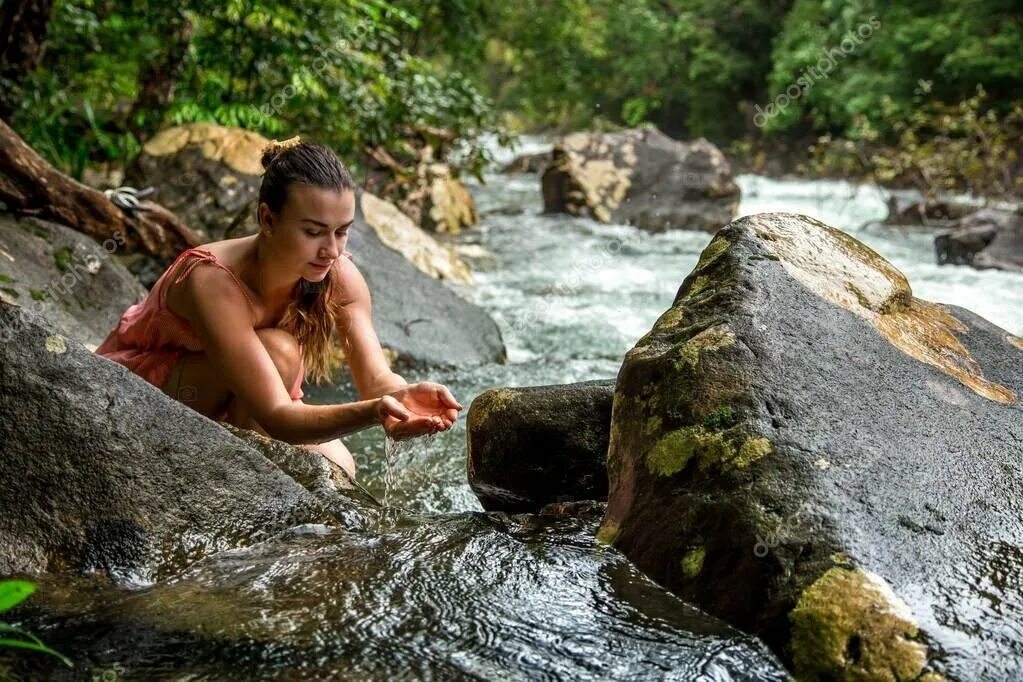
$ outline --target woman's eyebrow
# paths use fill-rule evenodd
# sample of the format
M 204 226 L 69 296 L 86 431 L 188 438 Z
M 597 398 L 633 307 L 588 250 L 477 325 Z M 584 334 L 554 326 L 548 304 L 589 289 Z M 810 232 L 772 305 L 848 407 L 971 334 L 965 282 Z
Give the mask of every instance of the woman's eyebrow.
M 327 228 L 329 229 L 329 225 L 320 221 L 315 220 L 310 218 L 304 218 L 300 221 L 312 223 L 320 227 Z M 340 228 L 348 228 L 354 223 L 354 219 L 344 224 L 338 227 Z

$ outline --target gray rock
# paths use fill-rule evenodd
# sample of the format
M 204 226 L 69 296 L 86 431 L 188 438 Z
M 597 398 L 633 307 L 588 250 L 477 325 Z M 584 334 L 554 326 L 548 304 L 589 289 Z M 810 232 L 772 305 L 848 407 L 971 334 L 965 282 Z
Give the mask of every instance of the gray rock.
M 545 211 L 591 217 L 602 222 L 628 223 L 649 231 L 657 232 L 674 229 L 715 231 L 729 222 L 737 210 L 740 194 L 738 187 L 734 182 L 728 161 L 718 148 L 703 138 L 688 143 L 674 140 L 651 126 L 617 133 L 575 133 L 560 140 L 553 149 L 550 163 L 541 177 Z
M 960 219 L 978 209 L 976 205 L 958 202 L 952 199 L 922 200 L 908 200 L 899 195 L 893 194 L 888 201 L 889 215 L 885 223 L 903 226 L 919 225 L 923 226 L 932 225 L 940 225 L 945 226 L 952 222 Z
M 614 379 L 563 385 L 492 389 L 481 394 L 470 404 L 467 419 L 468 481 L 485 509 L 513 512 L 537 512 L 547 504 L 583 500 L 604 500 L 607 496 L 606 459 Z
M 982 269 L 997 269 L 1023 272 L 1023 217 L 1020 213 L 994 209 L 983 209 L 968 215 L 960 220 L 953 231 L 940 234 L 935 237 L 935 247 L 938 264 L 968 265 Z
M 765 639 L 801 679 L 917 679 L 933 670 L 952 679 L 1015 679 L 1023 669 L 1023 641 L 1017 625 L 1023 618 L 1023 523 L 1018 510 L 1023 494 L 1023 341 L 964 309 L 917 300 L 900 272 L 854 238 L 802 215 L 762 214 L 739 219 L 717 234 L 681 287 L 672 306 L 627 355 L 617 380 L 608 459 L 610 486 L 608 509 L 598 537 L 620 549 L 648 574 L 699 607 Z
M 356 528 L 366 524 L 362 511 L 372 500 L 356 490 L 341 470 L 310 450 L 270 442 L 258 448 L 167 396 L 120 365 L 94 354 L 38 317 L 15 305 L 0 302 L 0 479 L 6 483 L 0 487 L 0 576 L 16 573 L 104 571 L 118 582 L 150 582 L 174 575 L 201 558 L 226 549 L 254 544 L 298 524 L 321 523 L 337 528 Z
M 469 366 L 506 361 L 506 352 L 500 330 L 491 317 L 481 308 L 463 299 L 445 285 L 419 271 L 397 252 L 384 244 L 376 233 L 366 222 L 363 211 L 360 191 L 355 224 L 349 237 L 348 248 L 353 254 L 353 260 L 366 280 L 372 295 L 374 324 L 382 345 L 394 351 L 400 360 L 409 363 L 425 363 L 435 366 Z
M 520 173 L 526 173 L 539 174 L 544 172 L 551 160 L 552 152 L 545 151 L 535 153 L 519 155 L 501 169 L 501 173 L 507 174 Z
M 44 317 L 63 333 L 94 348 L 102 341 L 118 320 L 123 310 L 143 299 L 147 291 L 118 260 L 123 243 L 112 237 L 101 244 L 86 235 L 61 225 L 32 218 L 16 218 L 8 214 L 0 214 L 0 298 L 15 303 Z

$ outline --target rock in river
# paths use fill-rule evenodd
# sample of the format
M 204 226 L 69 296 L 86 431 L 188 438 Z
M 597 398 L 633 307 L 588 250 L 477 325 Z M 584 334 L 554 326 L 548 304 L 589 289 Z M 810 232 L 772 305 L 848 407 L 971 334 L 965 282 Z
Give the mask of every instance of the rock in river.
M 744 629 L 761 635 L 802 679 L 1017 679 L 1023 671 L 1023 517 L 1023 341 L 965 309 L 915 299 L 905 277 L 877 254 L 848 235 L 802 215 L 761 214 L 738 219 L 717 234 L 679 290 L 673 305 L 626 356 L 616 384 L 608 458 L 609 506 L 598 536 L 623 551 L 643 570 L 686 599 Z
M 491 389 L 474 398 L 467 416 L 468 481 L 485 509 L 513 512 L 539 511 L 545 504 L 585 500 L 604 500 L 607 496 L 606 458 L 614 380 L 598 380 L 566 385 Z
M 938 263 L 968 265 L 983 269 L 999 269 L 1023 272 L 1023 213 L 993 209 L 982 209 L 961 219 L 954 230 L 935 236 L 935 246 Z
M 715 231 L 729 222 L 735 215 L 740 195 L 727 160 L 718 148 L 703 138 L 688 142 L 675 141 L 652 126 L 616 133 L 574 133 L 560 140 L 553 149 L 550 162 L 541 176 L 545 210 L 589 217 L 602 222 L 624 222 L 652 232 L 676 229 Z
M 148 582 L 171 576 L 203 557 L 230 548 L 253 544 L 300 523 L 321 523 L 344 529 L 365 525 L 360 506 L 368 500 L 355 492 L 346 474 L 317 453 L 261 437 L 248 431 L 230 432 L 163 393 L 118 364 L 97 356 L 35 315 L 0 300 L 0 481 L 0 575 L 19 573 L 104 571 L 119 582 Z

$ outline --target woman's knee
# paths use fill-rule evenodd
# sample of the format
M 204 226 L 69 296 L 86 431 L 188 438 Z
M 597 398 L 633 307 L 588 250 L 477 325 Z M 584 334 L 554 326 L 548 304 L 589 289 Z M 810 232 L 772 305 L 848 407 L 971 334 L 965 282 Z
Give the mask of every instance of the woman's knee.
M 347 447 L 342 443 L 340 439 L 333 440 L 315 444 L 307 444 L 302 446 L 320 454 L 344 469 L 354 479 L 356 475 L 356 466 L 353 457 Z
M 255 331 L 260 339 L 286 384 L 290 387 L 301 365 L 301 347 L 292 334 L 280 328 L 266 328 Z

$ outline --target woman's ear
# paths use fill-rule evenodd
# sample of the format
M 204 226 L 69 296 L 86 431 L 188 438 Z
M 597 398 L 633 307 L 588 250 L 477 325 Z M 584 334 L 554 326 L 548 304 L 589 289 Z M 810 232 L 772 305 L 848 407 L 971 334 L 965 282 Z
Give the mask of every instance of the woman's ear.
M 272 233 L 273 213 L 266 202 L 260 202 L 257 212 L 260 231 L 268 236 Z

